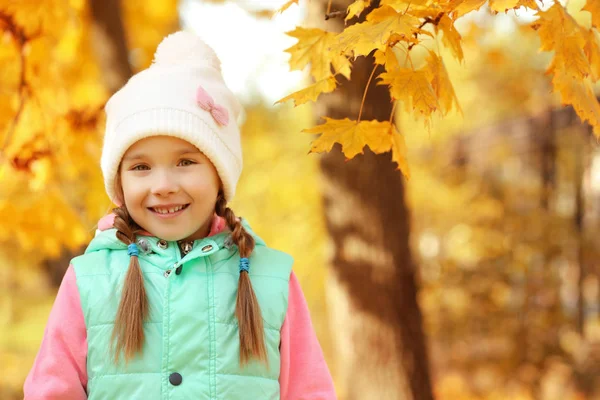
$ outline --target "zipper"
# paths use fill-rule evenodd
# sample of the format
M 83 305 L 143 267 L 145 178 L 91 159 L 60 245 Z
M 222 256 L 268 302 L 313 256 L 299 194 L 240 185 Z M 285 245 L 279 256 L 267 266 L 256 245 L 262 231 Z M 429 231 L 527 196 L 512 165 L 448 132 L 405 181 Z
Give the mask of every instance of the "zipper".
M 181 254 L 181 252 L 177 242 L 172 242 L 172 246 L 175 248 L 176 258 L 177 261 L 173 267 L 167 270 L 163 274 L 165 278 L 168 278 L 171 274 L 174 268 L 180 267 L 179 266 L 179 265 L 182 259 Z
M 214 272 L 209 257 L 203 257 L 203 261 L 206 269 L 207 285 L 208 315 L 209 324 L 208 328 L 209 334 L 209 371 L 208 375 L 209 385 L 209 398 L 212 400 L 216 400 L 216 325 L 215 302 Z

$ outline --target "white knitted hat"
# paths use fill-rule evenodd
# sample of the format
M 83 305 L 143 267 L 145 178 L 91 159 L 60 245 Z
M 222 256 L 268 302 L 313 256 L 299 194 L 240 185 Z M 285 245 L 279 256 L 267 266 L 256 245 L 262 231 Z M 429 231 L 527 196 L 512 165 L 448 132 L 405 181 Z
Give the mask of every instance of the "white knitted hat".
M 213 50 L 194 34 L 181 31 L 167 36 L 158 46 L 151 66 L 135 75 L 117 92 L 108 100 L 105 109 L 107 115 L 106 128 L 101 164 L 107 193 L 111 200 L 116 203 L 115 180 L 123 155 L 131 145 L 140 140 L 151 136 L 166 135 L 183 139 L 194 145 L 208 157 L 216 168 L 222 182 L 225 196 L 228 201 L 233 198 L 242 167 L 242 155 L 239 130 L 237 122 L 242 107 L 224 82 L 220 70 L 220 62 Z

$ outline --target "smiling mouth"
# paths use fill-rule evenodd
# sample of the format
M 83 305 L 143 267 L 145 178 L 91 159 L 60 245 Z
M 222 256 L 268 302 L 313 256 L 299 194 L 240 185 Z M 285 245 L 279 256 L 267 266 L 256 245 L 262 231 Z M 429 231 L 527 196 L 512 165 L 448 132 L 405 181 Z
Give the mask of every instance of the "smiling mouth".
M 164 215 L 174 214 L 182 210 L 186 209 L 189 205 L 190 204 L 186 204 L 182 205 L 167 207 L 149 207 L 148 209 L 156 213 Z

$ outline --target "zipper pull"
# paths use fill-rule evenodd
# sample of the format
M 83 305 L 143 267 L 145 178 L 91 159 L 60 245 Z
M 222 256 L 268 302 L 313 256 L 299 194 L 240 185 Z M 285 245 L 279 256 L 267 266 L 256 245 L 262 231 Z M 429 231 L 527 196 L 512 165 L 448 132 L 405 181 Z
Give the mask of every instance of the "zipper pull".
M 167 278 L 168 278 L 172 270 L 170 269 L 166 270 L 164 273 L 164 277 Z

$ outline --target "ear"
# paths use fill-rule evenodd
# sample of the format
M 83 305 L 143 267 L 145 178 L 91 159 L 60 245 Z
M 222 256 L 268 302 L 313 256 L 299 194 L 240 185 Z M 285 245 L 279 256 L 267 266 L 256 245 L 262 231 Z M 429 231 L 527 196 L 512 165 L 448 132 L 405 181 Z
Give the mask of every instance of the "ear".
M 125 203 L 124 198 L 124 194 L 121 182 L 121 166 L 119 166 L 114 182 L 114 192 L 116 197 L 113 202 L 114 202 L 117 207 L 122 207 Z

